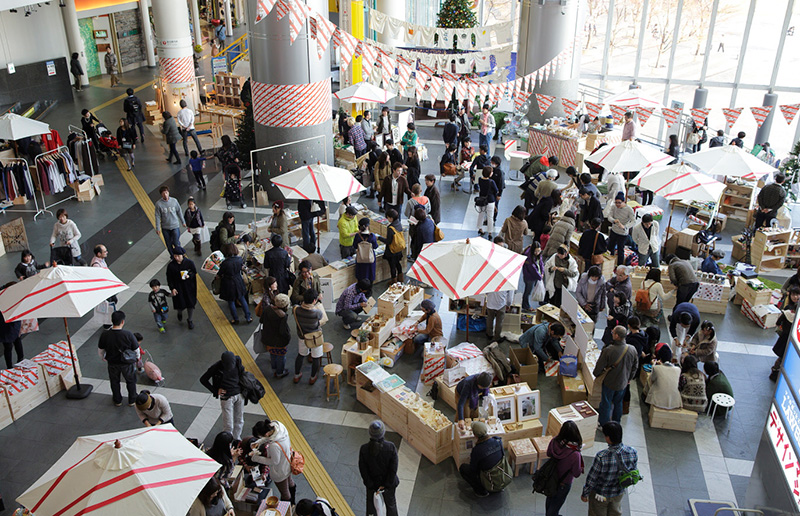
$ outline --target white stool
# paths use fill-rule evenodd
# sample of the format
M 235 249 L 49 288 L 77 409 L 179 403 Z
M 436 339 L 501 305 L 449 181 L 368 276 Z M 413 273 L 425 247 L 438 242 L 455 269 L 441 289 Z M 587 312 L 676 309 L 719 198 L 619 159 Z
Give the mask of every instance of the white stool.
M 519 179 L 519 171 L 522 167 L 525 161 L 531 157 L 531 156 L 528 152 L 516 150 L 512 150 L 510 151 L 506 151 L 506 157 L 509 162 L 509 171 L 513 170 L 517 172 L 514 179 Z
M 717 393 L 712 396 L 710 409 L 712 421 L 715 416 L 716 410 L 718 406 L 728 409 L 725 416 L 726 420 L 733 408 L 735 404 L 735 400 L 732 396 L 722 393 Z

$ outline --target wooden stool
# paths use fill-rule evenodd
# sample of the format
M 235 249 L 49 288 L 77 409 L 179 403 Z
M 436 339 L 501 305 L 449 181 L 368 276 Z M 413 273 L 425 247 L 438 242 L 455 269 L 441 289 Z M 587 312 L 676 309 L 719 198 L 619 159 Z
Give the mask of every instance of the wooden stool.
M 535 437 L 531 439 L 537 451 L 536 470 L 538 470 L 543 461 L 547 459 L 547 450 L 551 441 L 554 436 L 542 436 L 540 437 Z
M 342 365 L 336 364 L 328 364 L 323 369 L 326 386 L 326 401 L 328 401 L 330 397 L 334 396 L 340 399 L 339 376 L 343 371 Z M 331 386 L 331 381 L 333 381 L 334 389 L 332 393 Z
M 514 476 L 519 476 L 519 470 L 521 465 L 529 464 L 531 475 L 534 471 L 534 465 L 538 460 L 538 452 L 530 438 L 510 441 L 508 445 L 509 457 L 514 469 Z
M 331 343 L 325 342 L 323 345 L 323 351 L 325 354 L 329 365 L 333 363 L 332 354 L 334 347 Z

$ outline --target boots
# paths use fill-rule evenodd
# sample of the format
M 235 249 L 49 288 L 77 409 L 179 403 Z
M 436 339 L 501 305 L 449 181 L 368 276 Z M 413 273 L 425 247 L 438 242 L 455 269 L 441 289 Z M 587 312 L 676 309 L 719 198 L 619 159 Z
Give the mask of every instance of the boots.
M 296 505 L 295 500 L 296 502 L 296 485 L 293 485 L 289 487 L 289 488 L 291 496 L 291 505 L 294 506 Z
M 192 241 L 194 245 L 194 250 L 196 255 L 200 256 L 202 253 L 202 245 L 200 239 L 193 239 Z

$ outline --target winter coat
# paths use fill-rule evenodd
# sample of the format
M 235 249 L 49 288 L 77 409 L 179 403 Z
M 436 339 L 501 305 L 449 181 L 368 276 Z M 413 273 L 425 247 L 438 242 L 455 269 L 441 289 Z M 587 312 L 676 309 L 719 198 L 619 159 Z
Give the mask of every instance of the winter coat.
M 227 258 L 220 264 L 218 274 L 221 278 L 220 298 L 225 301 L 235 301 L 242 297 L 246 294 L 246 289 L 242 275 L 242 271 L 244 264 L 242 258 L 238 256 L 232 256 Z
M 495 342 L 483 349 L 483 353 L 488 362 L 491 364 L 496 376 L 501 382 L 505 381 L 512 369 L 509 359 L 499 347 L 497 343 Z
M 564 245 L 569 249 L 571 237 L 575 230 L 575 220 L 569 217 L 562 217 L 559 221 L 554 224 L 550 233 L 550 237 L 544 249 L 543 253 L 546 259 L 548 259 L 555 254 L 559 246 Z
M 262 314 L 259 322 L 264 326 L 261 335 L 262 344 L 274 354 L 285 354 L 292 337 L 288 322 L 288 318 L 287 313 L 283 310 L 268 304 L 265 304 L 262 309 Z
M 291 258 L 284 248 L 273 248 L 265 253 L 264 263 L 264 267 L 269 269 L 270 275 L 276 278 L 277 282 L 278 291 L 285 294 L 289 292 L 289 278 L 288 274 L 291 263 Z
M 180 133 L 178 129 L 176 121 L 174 117 L 170 117 L 164 121 L 161 128 L 161 132 L 166 136 L 166 142 L 169 144 L 173 144 L 178 142 L 181 138 Z
M 568 255 L 569 264 L 567 273 L 560 273 L 567 276 L 566 278 L 568 291 L 575 291 L 577 286 L 578 272 L 577 263 L 574 258 Z M 555 278 L 556 272 L 549 272 L 550 268 L 555 266 L 557 255 L 555 254 L 549 258 L 545 264 L 546 278 L 546 288 L 550 296 L 555 295 Z
M 533 251 L 530 245 L 524 252 L 526 259 L 523 265 L 523 269 L 522 269 L 524 281 L 528 282 L 535 281 L 539 281 L 543 279 L 545 274 L 544 271 L 544 264 L 543 255 L 540 253 L 538 257 L 532 255 Z
M 596 284 L 593 298 L 589 300 L 589 279 L 588 272 L 584 272 L 580 277 L 578 281 L 575 296 L 578 304 L 582 307 L 588 303 L 594 303 L 594 313 L 602 312 L 606 306 L 606 298 L 605 293 L 606 289 L 604 276 L 601 275 Z
M 580 451 L 564 445 L 555 438 L 551 440 L 546 453 L 548 457 L 553 458 L 557 460 L 556 473 L 557 478 L 562 479 L 561 484 L 571 485 L 574 479 L 578 477 L 583 473 L 584 467 L 583 460 Z
M 523 236 L 528 233 L 528 225 L 526 221 L 518 219 L 514 216 L 510 216 L 504 221 L 501 232 L 504 236 L 505 241 L 511 251 L 521 254 L 523 249 Z
M 638 249 L 638 253 L 647 254 L 647 252 L 659 252 L 661 245 L 659 224 L 657 221 L 653 221 L 650 230 L 651 230 L 649 240 L 641 222 L 634 226 L 631 233 L 632 238 Z
M 399 479 L 397 476 L 397 472 L 399 461 L 397 449 L 392 442 L 381 439 L 376 442 L 381 446 L 376 455 L 370 454 L 370 449 L 372 441 L 361 446 L 359 453 L 358 464 L 363 483 L 368 490 L 376 490 L 380 487 L 389 488 L 396 488 L 399 484 Z
M 256 441 L 257 448 L 253 453 L 252 458 L 253 462 L 270 466 L 270 475 L 274 483 L 281 482 L 287 479 L 291 474 L 291 468 L 290 459 L 292 452 L 291 444 L 288 432 L 285 426 L 281 422 L 273 421 L 274 431 L 272 435 L 268 437 L 264 437 Z
M 185 256 L 180 264 L 173 260 L 170 261 L 167 267 L 166 273 L 168 285 L 170 290 L 176 290 L 177 294 L 172 297 L 173 301 L 173 305 L 176 310 L 180 310 L 194 308 L 197 302 L 197 271 L 194 263 Z
M 677 409 L 682 407 L 682 400 L 681 395 L 678 389 L 678 384 L 681 372 L 680 368 L 671 364 L 656 364 L 653 368 L 648 380 L 646 398 L 647 403 L 656 407 L 667 410 Z

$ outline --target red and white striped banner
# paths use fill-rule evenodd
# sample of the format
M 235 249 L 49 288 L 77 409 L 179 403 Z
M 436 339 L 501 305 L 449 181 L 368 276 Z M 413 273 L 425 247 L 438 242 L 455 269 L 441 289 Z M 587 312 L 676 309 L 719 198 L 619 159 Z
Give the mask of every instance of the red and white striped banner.
M 429 77 L 430 77 L 435 74 L 435 69 L 420 61 L 418 67 L 418 69 L 422 71 Z
M 751 111 L 754 117 L 757 122 L 757 126 L 760 128 L 765 120 L 772 110 L 773 106 L 756 106 L 750 108 Z
M 478 84 L 473 81 L 467 82 L 467 89 L 466 96 L 467 100 L 471 103 L 475 101 L 475 99 L 478 94 Z
M 735 124 L 744 108 L 722 108 L 722 111 L 727 123 L 727 127 L 730 128 Z
M 385 85 L 388 89 L 390 86 L 392 77 L 396 74 L 396 60 L 388 54 L 382 52 L 381 57 L 380 55 L 382 76 Z
M 438 93 L 442 88 L 442 84 L 443 82 L 441 78 L 436 76 L 431 76 L 430 83 L 430 90 L 429 92 L 431 96 L 431 102 L 435 102 L 438 97 Z
M 458 100 L 461 101 L 470 98 L 473 98 L 468 95 L 468 84 L 464 81 L 458 81 L 456 84 L 456 91 Z M 471 84 L 470 83 L 469 87 L 475 88 L 475 85 Z
M 518 92 L 515 98 L 515 106 L 517 110 L 520 110 L 522 106 L 528 99 L 531 94 L 530 92 L 523 91 L 519 91 L 521 92 Z
M 288 14 L 289 16 L 290 42 L 294 42 L 302 29 L 308 13 L 308 7 L 300 0 L 277 0 L 276 8 L 279 21 Z
M 598 116 L 604 104 L 603 103 L 599 103 L 585 102 L 585 107 L 587 112 L 592 119 Z
M 275 7 L 276 0 L 257 0 L 257 14 L 253 24 L 257 24 L 265 18 L 266 18 L 271 11 Z
M 439 71 L 440 76 L 445 80 L 453 81 L 454 82 L 458 80 L 459 80 L 459 76 L 447 70 L 443 69 Z
M 455 81 L 450 80 L 446 78 L 443 82 L 443 86 L 444 98 L 445 102 L 449 102 L 453 95 L 456 85 Z
M 787 121 L 787 125 L 791 124 L 798 111 L 800 104 L 791 104 L 789 105 L 779 105 L 779 107 L 786 121 Z
M 324 53 L 327 49 L 332 36 L 336 29 L 336 25 L 331 22 L 324 16 L 319 14 L 316 16 L 309 18 L 310 23 L 313 23 L 316 27 L 316 42 L 318 58 L 322 59 Z
M 562 107 L 566 115 L 571 117 L 573 115 L 579 104 L 579 100 L 573 100 L 565 98 L 561 98 Z
M 415 71 L 415 76 L 416 96 L 421 102 L 423 99 L 423 94 L 429 74 L 428 74 L 420 68 L 419 70 Z
M 194 62 L 192 55 L 178 58 L 159 58 L 159 64 L 161 72 L 161 76 L 164 81 L 169 84 L 186 83 L 194 82 L 195 78 Z
M 254 116 L 255 121 L 262 125 L 269 127 L 302 127 L 318 125 L 331 119 L 331 86 L 330 79 L 326 79 L 309 84 L 287 85 L 280 85 L 266 84 L 253 81 L 252 85 Z
M 9 396 L 12 396 L 30 388 L 37 384 L 39 380 L 39 371 L 38 367 L 29 369 L 17 367 L 0 371 L 0 384 L 4 385 Z
M 498 105 L 499 100 L 503 93 L 503 89 L 501 85 L 497 84 L 490 84 L 489 97 L 487 101 L 490 105 Z
M 409 64 L 398 60 L 398 86 L 400 94 L 404 94 L 409 82 L 412 70 L 412 66 Z
M 555 97 L 550 95 L 540 94 L 537 93 L 536 96 L 537 102 L 539 109 L 541 115 L 543 115 L 554 101 Z
M 691 108 L 691 115 L 697 127 L 703 127 L 707 118 L 709 111 L 710 113 L 710 108 Z
M 362 56 L 362 65 L 363 75 L 366 79 L 372 76 L 373 68 L 378 56 L 378 52 L 377 49 L 367 42 L 361 42 Z
M 485 83 L 480 83 L 478 86 L 479 101 L 481 105 L 485 102 L 487 102 L 487 98 L 486 98 L 489 93 L 490 89 L 490 85 Z
M 680 116 L 680 111 L 670 108 L 661 108 L 662 115 L 667 122 L 669 127 L 670 126 L 674 125 L 678 120 Z
M 338 35 L 339 48 L 340 54 L 340 66 L 346 69 L 348 68 L 359 46 L 360 42 L 354 37 L 348 33 L 337 28 L 334 34 L 334 40 L 336 41 Z
M 626 106 L 615 105 L 613 104 L 609 106 L 614 120 L 619 123 L 623 120 L 624 115 L 627 110 Z
M 643 127 L 649 119 L 654 111 L 654 107 L 637 107 L 636 109 L 637 117 L 639 121 L 641 127 Z

